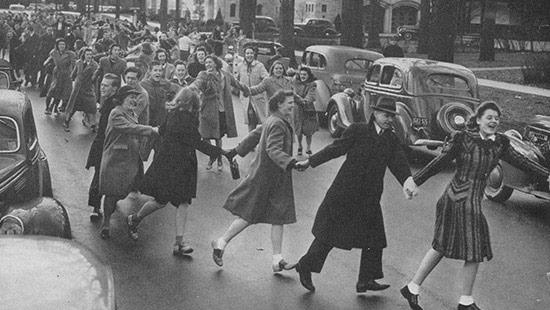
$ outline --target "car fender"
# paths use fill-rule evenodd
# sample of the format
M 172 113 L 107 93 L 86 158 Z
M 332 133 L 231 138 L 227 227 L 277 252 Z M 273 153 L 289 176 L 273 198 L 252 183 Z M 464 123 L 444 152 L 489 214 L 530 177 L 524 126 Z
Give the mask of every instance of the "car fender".
M 400 140 L 402 144 L 407 145 L 411 145 L 413 142 L 414 137 L 415 136 L 411 135 L 412 131 L 411 129 L 412 121 L 411 113 L 408 107 L 404 103 L 400 102 L 396 102 L 396 109 L 398 114 L 394 120 L 394 131 Z
M 329 99 L 330 99 L 331 95 L 330 91 L 328 87 L 324 82 L 320 80 L 316 80 L 314 83 L 316 84 L 315 96 L 315 100 L 314 104 L 316 112 L 327 112 Z
M 353 113 L 350 100 L 352 99 L 347 95 L 343 93 L 337 93 L 330 98 L 329 102 L 329 106 L 336 105 L 338 111 L 337 122 L 340 127 L 345 128 L 349 127 L 354 121 Z
M 510 141 L 510 145 L 518 152 L 531 160 L 536 162 L 540 162 L 540 158 L 541 159 L 545 158 L 539 148 L 532 144 L 531 142 L 522 140 L 522 136 L 518 131 L 514 130 L 507 130 L 504 134 Z

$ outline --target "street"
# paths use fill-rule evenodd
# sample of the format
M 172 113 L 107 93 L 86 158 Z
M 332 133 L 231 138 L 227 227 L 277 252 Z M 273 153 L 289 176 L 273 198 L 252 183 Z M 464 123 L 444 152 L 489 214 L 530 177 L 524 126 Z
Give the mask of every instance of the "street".
M 392 284 L 387 291 L 359 294 L 355 292 L 361 250 L 344 251 L 335 249 L 330 254 L 322 274 L 312 274 L 317 291 L 311 293 L 302 287 L 295 270 L 273 275 L 271 263 L 270 225 L 252 225 L 233 240 L 225 251 L 223 269 L 213 263 L 210 241 L 224 232 L 234 217 L 222 207 L 228 194 L 240 182 L 231 178 L 227 161 L 222 172 L 203 169 L 208 157 L 198 152 L 198 194 L 191 206 L 184 239 L 196 250 L 188 257 L 180 258 L 172 256 L 174 232 L 174 208 L 168 207 L 146 218 L 139 226 L 139 241 L 133 242 L 126 233 L 125 213 L 116 212 L 112 218 L 111 238 L 106 241 L 99 239 L 100 223 L 91 223 L 89 219 L 91 208 L 87 206 L 88 187 L 94 172 L 83 169 L 94 134 L 81 123 L 81 115 L 77 112 L 70 125 L 71 132 L 63 132 L 62 117 L 44 115 L 45 99 L 38 97 L 38 89 L 23 88 L 32 101 L 40 142 L 49 159 L 55 197 L 67 207 L 75 240 L 90 248 L 110 264 L 114 272 L 117 309 L 393 309 L 410 309 L 398 290 L 410 281 L 432 241 L 435 216 L 435 204 L 452 175 L 453 167 L 433 177 L 421 187 L 419 196 L 410 201 L 404 198 L 399 184 L 390 172 L 386 173 L 382 203 L 389 246 L 384 251 L 384 278 L 379 282 Z M 516 191 L 507 203 L 501 204 L 484 200 L 484 212 L 490 227 L 494 259 L 481 265 L 474 290 L 475 303 L 484 310 L 550 310 L 550 286 L 546 278 L 550 269 L 550 204 Z M 344 159 L 339 158 L 316 168 L 294 173 L 294 190 L 298 222 L 285 227 L 283 254 L 287 262 L 295 262 L 305 253 L 313 238 L 310 232 L 317 209 Z M 426 281 L 420 292 L 420 305 L 426 309 L 456 309 L 459 295 L 461 261 L 443 260 Z M 246 134 L 241 103 L 234 99 L 239 139 L 224 139 L 224 148 L 234 147 Z M 324 129 L 314 135 L 313 153 L 333 141 Z M 243 178 L 255 152 L 238 159 Z M 426 162 L 413 163 L 413 174 Z

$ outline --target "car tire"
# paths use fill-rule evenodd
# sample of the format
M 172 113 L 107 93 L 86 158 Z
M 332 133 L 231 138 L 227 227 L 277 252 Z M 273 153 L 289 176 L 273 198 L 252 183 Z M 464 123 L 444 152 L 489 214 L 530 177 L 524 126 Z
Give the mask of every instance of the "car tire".
M 338 114 L 337 104 L 333 104 L 330 108 L 328 113 L 327 122 L 328 129 L 330 136 L 334 138 L 338 138 L 341 136 L 344 129 L 339 126 L 337 122 Z
M 403 36 L 405 40 L 410 41 L 413 37 L 413 35 L 412 34 L 407 32 L 406 34 L 405 32 Z
M 502 203 L 509 199 L 513 192 L 513 189 L 504 185 L 503 178 L 502 167 L 499 163 L 491 172 L 487 179 L 487 183 L 484 192 L 488 199 L 492 201 Z
M 335 30 L 330 28 L 328 28 L 324 30 L 323 33 L 325 36 L 326 37 L 334 36 L 338 34 L 339 33 Z

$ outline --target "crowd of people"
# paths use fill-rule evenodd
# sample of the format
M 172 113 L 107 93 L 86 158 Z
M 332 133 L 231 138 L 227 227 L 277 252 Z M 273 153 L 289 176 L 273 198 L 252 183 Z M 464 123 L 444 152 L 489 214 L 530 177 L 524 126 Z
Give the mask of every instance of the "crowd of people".
M 241 57 L 237 53 L 242 34 L 232 28 L 225 37 L 217 26 L 212 33 L 211 47 L 196 30 L 181 24 L 173 24 L 167 32 L 132 26 L 122 21 L 111 22 L 80 17 L 68 22 L 63 15 L 40 13 L 35 16 L 6 15 L 0 18 L 0 48 L 28 87 L 39 86 L 46 103 L 46 115 L 65 113 L 63 127 L 70 132 L 70 122 L 76 111 L 83 112 L 83 123 L 96 133 L 86 165 L 95 169 L 89 192 L 89 204 L 93 209 L 89 219 L 95 222 L 102 220 L 101 239 L 110 239 L 110 218 L 117 207 L 140 210 L 127 217 L 128 236 L 137 241 L 139 223 L 152 213 L 168 205 L 176 207 L 174 255 L 188 255 L 194 250 L 184 238 L 188 210 L 197 192 L 198 165 L 196 149 L 210 156 L 204 168 L 210 171 L 215 162 L 218 170 L 223 171 L 223 155 L 230 161 L 255 151 L 255 157 L 241 183 L 229 195 L 222 206 L 236 217 L 222 236 L 211 241 L 213 261 L 219 266 L 223 266 L 223 254 L 230 241 L 250 225 L 262 223 L 270 224 L 274 273 L 296 268 L 302 285 L 310 291 L 316 290 L 310 273 L 320 273 L 332 248 L 362 248 L 356 292 L 385 290 L 390 286 L 376 281 L 384 277 L 382 259 L 383 249 L 387 246 L 381 204 L 386 167 L 402 186 L 404 196 L 409 200 L 418 193 L 418 187 L 454 159 L 457 163 L 456 173 L 436 205 L 437 213 L 433 243 L 412 281 L 400 290 L 412 310 L 421 310 L 418 299 L 420 286 L 443 257 L 465 261 L 458 310 L 479 310 L 472 296 L 479 263 L 492 258 L 488 227 L 481 209 L 481 201 L 486 177 L 500 159 L 548 178 L 549 170 L 527 159 L 513 149 L 506 138 L 497 132 L 502 111 L 495 102 L 485 102 L 478 107 L 466 130 L 455 134 L 445 146 L 441 154 L 413 176 L 406 157 L 392 126 L 397 110 L 393 99 L 379 100 L 368 123 L 354 123 L 342 133 L 342 137 L 314 154 L 312 148 L 312 137 L 319 127 L 314 105 L 315 77 L 307 67 L 290 70 L 277 59 L 268 69 L 256 59 L 255 48 L 245 48 Z M 282 249 L 284 225 L 297 222 L 293 191 L 292 170 L 304 171 L 345 154 L 346 158 L 318 210 L 313 227 L 314 240 L 304 256 L 296 263 L 288 263 L 283 256 Z M 237 92 L 242 94 L 243 110 L 249 133 L 235 149 L 223 149 L 222 137 L 238 137 L 233 96 Z M 153 151 L 152 163 L 145 172 L 143 162 L 148 160 Z M 304 135 L 306 140 L 304 157 L 302 141 Z M 294 151 L 295 137 L 298 143 L 296 155 Z

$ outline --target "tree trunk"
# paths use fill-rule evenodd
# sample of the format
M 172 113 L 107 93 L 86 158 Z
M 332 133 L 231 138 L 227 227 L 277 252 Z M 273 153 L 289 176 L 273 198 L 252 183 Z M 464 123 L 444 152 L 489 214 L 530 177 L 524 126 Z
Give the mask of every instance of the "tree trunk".
M 380 39 L 379 32 L 380 30 L 378 26 L 379 24 L 379 13 L 378 15 L 379 7 L 379 0 L 371 0 L 369 7 L 369 18 L 368 33 L 368 37 L 367 48 L 374 49 L 378 49 L 381 47 L 380 43 Z
M 431 0 L 421 0 L 420 11 L 419 34 L 417 53 L 421 53 L 423 54 L 428 53 L 429 49 L 429 39 L 431 35 L 432 23 L 431 4 Z
M 341 41 L 341 45 L 362 48 L 364 47 L 363 40 L 364 40 L 363 23 L 362 17 L 363 7 L 363 1 L 351 0 L 342 0 L 342 20 L 344 21 L 342 24 Z M 374 1 L 378 3 L 378 0 Z
M 86 12 L 86 3 L 87 5 L 88 1 L 80 1 L 78 2 L 77 3 L 77 11 L 82 14 L 85 14 Z
M 160 21 L 160 25 L 161 31 L 167 31 L 168 13 L 167 14 L 168 6 L 168 0 L 161 0 L 160 3 L 159 15 Z
M 428 58 L 434 60 L 454 63 L 454 44 L 456 25 L 456 2 L 453 0 L 438 0 L 435 5 L 433 12 L 433 21 L 430 39 L 430 49 L 428 53 Z
M 98 13 L 99 11 L 100 0 L 94 0 L 94 5 L 93 7 L 94 13 Z
M 116 0 L 116 6 L 115 4 L 116 9 L 115 13 L 115 17 L 117 20 L 120 19 L 120 12 L 121 0 Z
M 254 26 L 257 1 L 255 0 L 240 0 L 239 5 L 239 26 L 244 32 L 247 38 L 253 38 L 253 34 L 255 26 Z
M 297 63 L 295 53 L 294 30 L 294 14 L 295 0 L 280 0 L 281 4 L 281 15 L 282 19 L 281 28 L 281 38 L 280 43 L 285 47 L 282 53 L 284 57 L 290 57 L 290 66 L 296 69 Z
M 181 20 L 181 12 L 180 1 L 182 0 L 176 0 L 175 7 L 175 19 L 178 24 Z
M 487 6 L 489 5 L 488 0 L 482 0 L 481 7 L 481 13 L 480 17 L 481 27 L 481 38 L 479 60 L 482 61 L 494 61 L 495 59 L 494 41 L 495 35 L 495 19 L 491 18 L 487 16 Z

